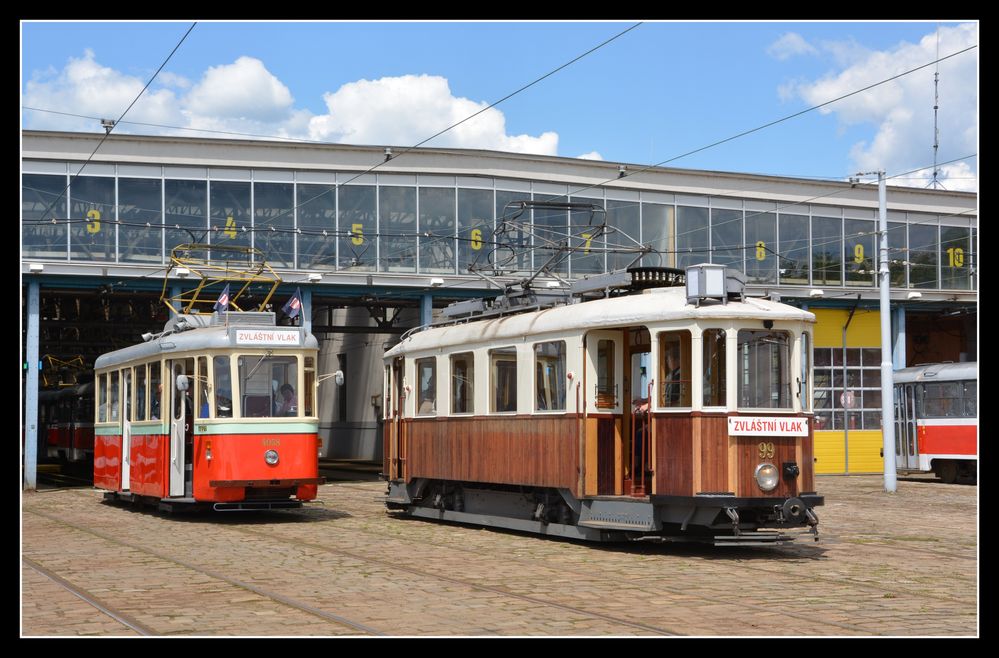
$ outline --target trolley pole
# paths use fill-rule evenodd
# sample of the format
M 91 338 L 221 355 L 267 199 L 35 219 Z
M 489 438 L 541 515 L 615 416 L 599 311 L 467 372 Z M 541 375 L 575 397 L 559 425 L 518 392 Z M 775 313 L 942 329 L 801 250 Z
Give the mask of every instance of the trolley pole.
M 881 333 L 881 374 L 884 487 L 886 492 L 893 493 L 897 490 L 895 455 L 895 425 L 893 395 L 893 370 L 891 338 L 889 253 L 888 248 L 885 170 L 878 170 L 878 179 L 880 255 L 880 311 Z

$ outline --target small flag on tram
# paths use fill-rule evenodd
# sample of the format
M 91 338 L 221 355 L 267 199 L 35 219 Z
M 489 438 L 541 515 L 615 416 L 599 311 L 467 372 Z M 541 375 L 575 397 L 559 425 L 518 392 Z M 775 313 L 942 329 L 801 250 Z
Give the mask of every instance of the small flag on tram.
M 214 305 L 214 310 L 219 313 L 226 312 L 228 308 L 230 297 L 230 293 L 229 284 L 227 284 Z
M 283 311 L 288 317 L 293 318 L 297 317 L 301 310 L 302 302 L 300 288 L 297 288 L 294 294 L 282 308 Z

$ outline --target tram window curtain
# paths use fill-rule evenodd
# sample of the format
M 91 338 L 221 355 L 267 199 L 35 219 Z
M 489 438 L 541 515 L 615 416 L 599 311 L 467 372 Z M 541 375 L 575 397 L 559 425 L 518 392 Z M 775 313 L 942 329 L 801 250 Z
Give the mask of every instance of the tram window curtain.
M 535 411 L 564 411 L 566 398 L 566 349 L 564 341 L 554 341 L 534 345 L 535 359 L 535 385 L 536 389 L 535 406 Z
M 517 362 L 516 347 L 505 347 L 489 351 L 490 359 L 491 389 L 491 412 L 517 412 Z
M 474 357 L 472 352 L 451 355 L 451 379 L 452 385 L 451 414 L 474 413 Z

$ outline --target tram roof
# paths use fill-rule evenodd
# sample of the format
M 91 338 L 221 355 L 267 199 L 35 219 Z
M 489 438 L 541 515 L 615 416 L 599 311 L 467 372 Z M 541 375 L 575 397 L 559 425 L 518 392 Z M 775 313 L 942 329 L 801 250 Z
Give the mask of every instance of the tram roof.
M 525 336 L 583 332 L 595 329 L 641 325 L 652 323 L 687 320 L 770 320 L 815 323 L 815 314 L 787 305 L 760 298 L 747 298 L 743 301 L 715 302 L 704 302 L 698 307 L 688 303 L 684 287 L 650 289 L 641 294 L 595 300 L 528 312 L 431 328 L 413 334 L 385 353 L 388 358 L 408 353 L 448 346 L 518 340 Z
M 893 374 L 894 384 L 927 381 L 949 381 L 977 379 L 978 375 L 977 362 L 961 362 L 957 363 L 949 363 L 927 364 L 896 370 Z
M 181 332 L 166 334 L 147 342 L 134 345 L 102 355 L 95 360 L 95 370 L 147 359 L 166 354 L 203 351 L 219 349 L 243 349 L 247 350 L 268 349 L 318 349 L 318 341 L 312 334 L 299 327 L 245 326 L 210 326 Z M 255 330 L 266 331 L 299 332 L 299 338 L 296 344 L 281 345 L 269 344 L 237 344 L 234 337 L 236 330 Z

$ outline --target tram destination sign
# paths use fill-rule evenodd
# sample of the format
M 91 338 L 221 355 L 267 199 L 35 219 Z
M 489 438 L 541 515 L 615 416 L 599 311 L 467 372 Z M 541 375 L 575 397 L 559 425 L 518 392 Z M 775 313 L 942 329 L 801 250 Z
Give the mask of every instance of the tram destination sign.
M 762 417 L 741 416 L 728 418 L 728 434 L 734 436 L 808 436 L 808 419 L 801 417 Z
M 234 329 L 235 335 L 235 341 L 237 345 L 262 345 L 291 346 L 298 345 L 300 341 L 300 332 L 295 330 L 257 329 Z

